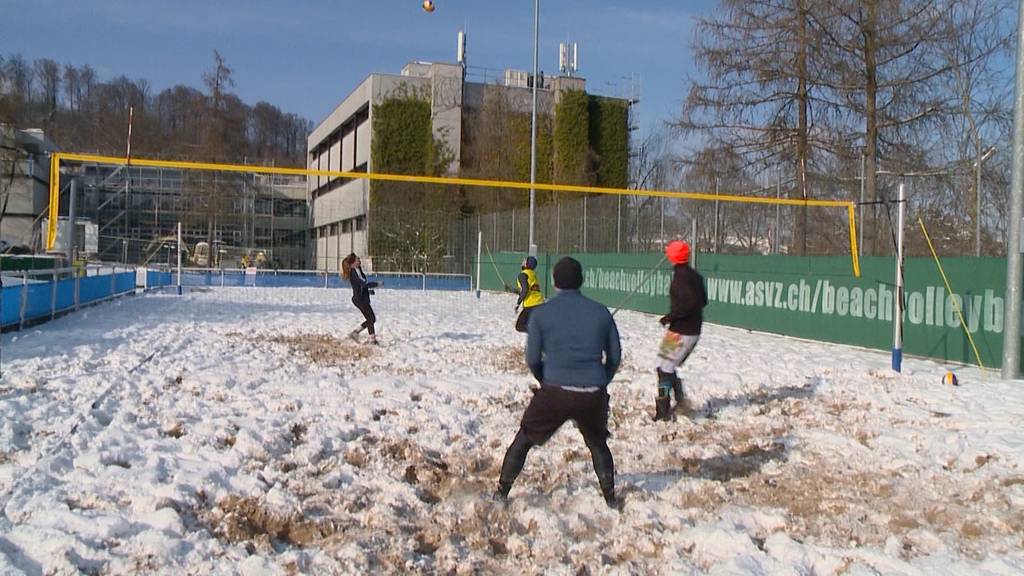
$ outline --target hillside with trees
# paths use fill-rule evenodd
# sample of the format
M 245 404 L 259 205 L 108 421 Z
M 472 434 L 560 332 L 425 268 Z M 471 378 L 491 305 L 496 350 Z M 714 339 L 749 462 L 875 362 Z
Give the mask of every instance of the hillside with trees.
M 18 54 L 0 56 L 0 122 L 19 128 L 40 128 L 63 150 L 124 156 L 126 149 L 130 106 L 133 110 L 132 135 L 132 154 L 140 156 L 211 161 L 303 165 L 310 121 L 263 101 L 250 106 L 231 91 L 234 85 L 231 69 L 216 50 L 211 68 L 201 75 L 202 89 L 184 85 L 176 85 L 156 92 L 148 80 L 119 76 L 104 81 L 90 65 L 62 64 L 50 59 L 27 60 Z

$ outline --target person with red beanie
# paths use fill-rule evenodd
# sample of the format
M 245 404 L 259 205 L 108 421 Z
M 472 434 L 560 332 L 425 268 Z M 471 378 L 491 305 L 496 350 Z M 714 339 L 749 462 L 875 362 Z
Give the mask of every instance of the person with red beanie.
M 660 364 L 657 369 L 658 381 L 658 393 L 654 420 L 672 420 L 671 393 L 675 393 L 677 410 L 685 403 L 685 396 L 681 382 L 675 370 L 684 363 L 695 347 L 700 337 L 703 322 L 702 311 L 707 304 L 707 300 L 703 277 L 690 266 L 690 245 L 684 241 L 676 239 L 667 245 L 665 251 L 666 257 L 673 266 L 673 276 L 670 287 L 670 312 L 660 319 L 660 323 L 668 328 L 659 347 Z

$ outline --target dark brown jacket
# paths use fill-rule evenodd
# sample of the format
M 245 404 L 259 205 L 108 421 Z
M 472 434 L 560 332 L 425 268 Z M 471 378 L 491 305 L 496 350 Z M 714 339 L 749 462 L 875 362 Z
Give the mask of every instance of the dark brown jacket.
M 670 312 L 661 319 L 661 323 L 674 332 L 685 335 L 700 335 L 703 321 L 702 310 L 707 304 L 707 299 L 703 277 L 687 264 L 674 265 L 674 273 L 670 288 Z

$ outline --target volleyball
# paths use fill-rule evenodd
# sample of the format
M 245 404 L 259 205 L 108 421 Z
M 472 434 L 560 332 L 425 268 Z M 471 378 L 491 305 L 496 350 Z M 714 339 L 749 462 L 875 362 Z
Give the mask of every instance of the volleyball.
M 434 12 L 435 8 L 434 2 L 431 0 L 423 0 L 422 4 L 423 10 L 429 13 Z
M 953 386 L 958 386 L 958 380 L 954 372 L 946 372 L 942 380 L 943 384 Z

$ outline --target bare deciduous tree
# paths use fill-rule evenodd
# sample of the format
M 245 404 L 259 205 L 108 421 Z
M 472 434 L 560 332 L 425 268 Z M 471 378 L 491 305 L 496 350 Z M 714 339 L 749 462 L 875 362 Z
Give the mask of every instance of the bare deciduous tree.
M 694 48 L 696 59 L 706 75 L 706 80 L 692 82 L 681 116 L 676 124 L 684 133 L 705 135 L 709 146 L 728 149 L 740 157 L 743 164 L 761 170 L 784 161 L 792 166 L 794 186 L 791 190 L 791 197 L 805 199 L 812 197 L 809 179 L 815 143 L 811 137 L 811 115 L 820 90 L 814 71 L 819 34 L 810 15 L 816 8 L 813 0 L 723 0 L 720 13 L 713 17 L 700 19 Z M 806 210 L 799 215 L 794 234 L 794 252 L 806 252 Z

